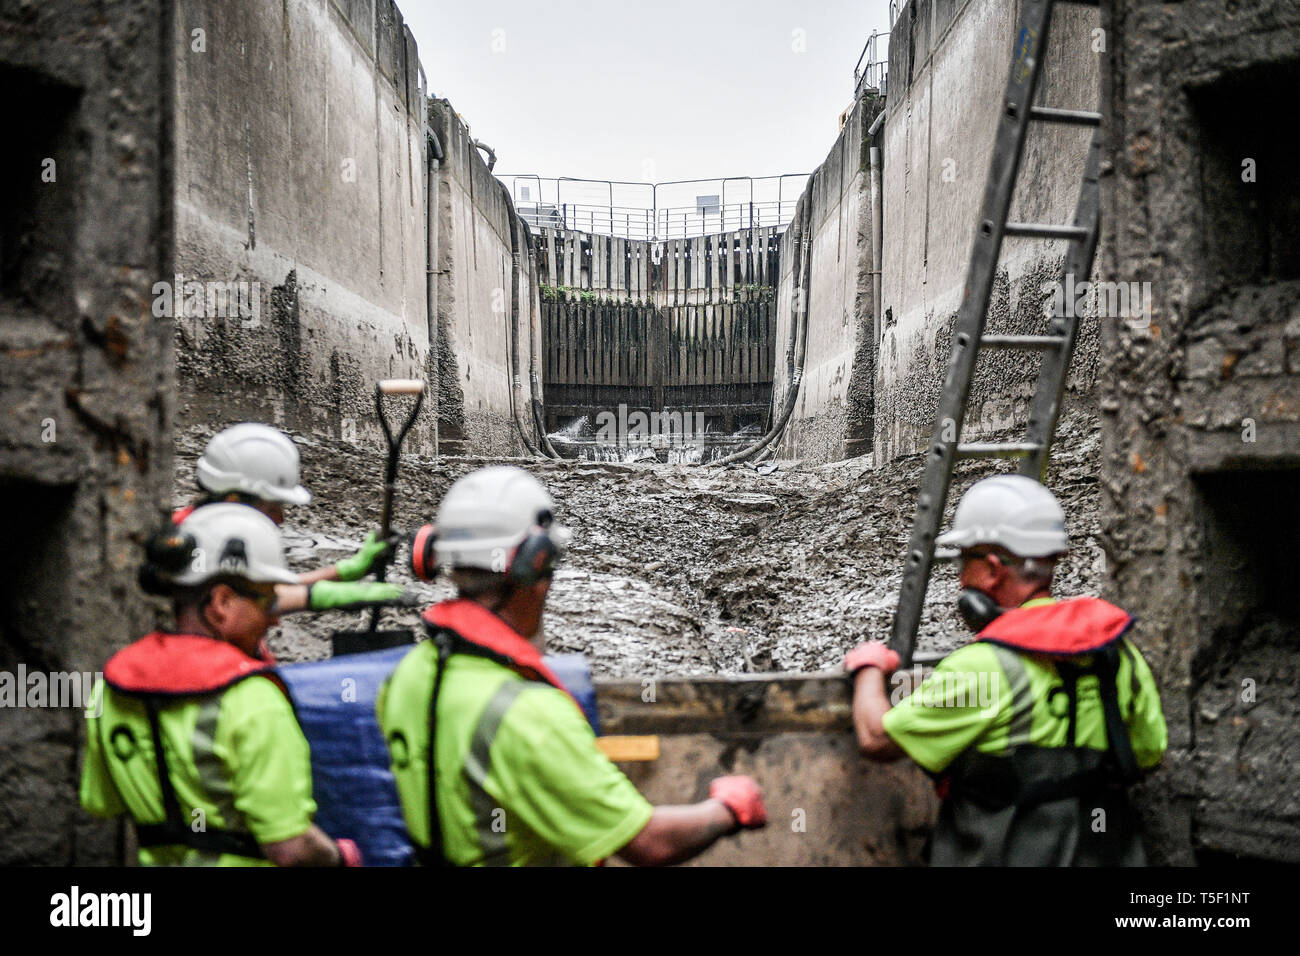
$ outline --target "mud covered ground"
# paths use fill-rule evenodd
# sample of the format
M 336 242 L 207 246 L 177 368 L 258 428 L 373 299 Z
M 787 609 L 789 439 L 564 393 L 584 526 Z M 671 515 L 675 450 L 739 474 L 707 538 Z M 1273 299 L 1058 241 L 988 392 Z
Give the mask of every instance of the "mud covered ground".
M 490 459 L 405 455 L 401 467 L 394 525 L 408 531 L 433 518 L 439 498 L 457 477 L 485 464 L 509 461 L 535 473 L 557 500 L 557 519 L 573 528 L 574 543 L 553 584 L 546 623 L 548 652 L 586 652 L 597 675 L 635 678 L 741 672 L 751 670 L 813 671 L 837 666 L 845 650 L 865 638 L 888 636 L 921 473 L 921 457 L 911 456 L 875 470 L 868 456 L 819 467 L 784 461 L 768 476 L 739 465 L 721 469 L 677 465 Z M 351 553 L 378 519 L 383 464 L 381 451 L 364 452 L 344 443 L 294 435 L 303 457 L 303 482 L 315 496 L 309 505 L 289 510 L 285 529 L 293 568 L 305 571 Z M 1057 594 L 1097 593 L 1103 570 L 1098 534 L 1098 429 L 1095 420 L 1075 413 L 1061 423 L 1048 484 L 1066 505 L 1073 551 L 1058 569 Z M 331 631 L 365 626 L 360 612 L 289 616 L 271 637 L 271 648 L 285 662 L 328 657 Z M 919 650 L 950 650 L 968 637 L 954 610 L 955 569 L 943 565 L 932 579 Z M 196 428 L 179 440 L 177 451 L 176 504 L 192 498 L 193 464 L 211 431 Z M 388 576 L 417 588 L 431 602 L 451 595 L 449 584 L 415 582 L 405 568 L 405 548 Z M 955 489 L 1009 466 L 969 461 L 959 465 Z M 386 611 L 383 626 L 417 626 L 417 610 Z

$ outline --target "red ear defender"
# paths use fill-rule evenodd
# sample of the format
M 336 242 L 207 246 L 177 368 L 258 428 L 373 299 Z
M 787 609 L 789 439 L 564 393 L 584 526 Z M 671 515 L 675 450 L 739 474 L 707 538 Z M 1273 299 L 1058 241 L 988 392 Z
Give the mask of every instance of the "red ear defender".
M 417 579 L 424 581 L 431 581 L 436 575 L 438 570 L 435 544 L 437 536 L 436 527 L 431 524 L 421 526 L 416 532 L 412 540 L 411 555 L 411 568 Z

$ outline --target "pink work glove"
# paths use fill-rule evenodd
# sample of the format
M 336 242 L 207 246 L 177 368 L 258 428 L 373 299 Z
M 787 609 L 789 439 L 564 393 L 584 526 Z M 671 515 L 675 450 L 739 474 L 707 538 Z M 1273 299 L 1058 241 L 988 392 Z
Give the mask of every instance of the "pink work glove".
M 360 867 L 364 866 L 362 855 L 358 846 L 353 840 L 344 838 L 335 841 L 342 860 L 340 865 L 346 867 Z
M 717 778 L 712 781 L 709 792 L 710 798 L 717 799 L 725 805 L 737 822 L 737 828 L 756 829 L 766 825 L 766 811 L 758 784 L 749 776 L 736 775 Z
M 887 674 L 896 670 L 901 662 L 898 654 L 881 641 L 870 641 L 860 644 L 847 653 L 844 659 L 844 669 L 851 674 L 867 667 L 877 667 Z

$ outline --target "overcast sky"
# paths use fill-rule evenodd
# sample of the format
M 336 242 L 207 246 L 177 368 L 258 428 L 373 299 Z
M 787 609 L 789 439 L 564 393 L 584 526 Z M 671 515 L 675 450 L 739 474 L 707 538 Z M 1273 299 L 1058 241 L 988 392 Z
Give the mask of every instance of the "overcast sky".
M 497 150 L 496 172 L 655 182 L 707 177 L 809 172 L 822 162 L 838 134 L 838 114 L 852 102 L 854 65 L 871 32 L 888 30 L 888 0 L 561 0 L 534 2 L 517 0 L 397 0 L 415 37 L 432 94 L 448 99 L 471 127 L 471 135 Z

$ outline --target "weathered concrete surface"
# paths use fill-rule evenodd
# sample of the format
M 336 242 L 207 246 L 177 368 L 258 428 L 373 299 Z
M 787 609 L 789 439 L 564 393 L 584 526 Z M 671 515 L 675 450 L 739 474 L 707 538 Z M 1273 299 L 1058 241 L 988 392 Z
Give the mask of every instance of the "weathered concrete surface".
M 439 175 L 437 265 L 438 381 L 439 441 L 448 453 L 520 454 L 525 448 L 511 412 L 513 383 L 520 418 L 526 425 L 532 421 L 526 407 L 532 396 L 528 372 L 531 356 L 540 364 L 542 353 L 539 286 L 528 226 L 517 217 L 505 188 L 489 171 L 468 130 L 447 100 L 432 100 L 429 112 L 430 126 L 441 142 L 445 156 Z M 512 369 L 512 349 L 518 336 L 521 370 L 517 380 Z M 518 303 L 517 330 L 511 302 L 516 282 Z
M 874 427 L 874 305 L 871 276 L 873 239 L 867 130 L 883 106 L 878 97 L 868 94 L 856 102 L 825 162 L 817 169 L 800 201 L 800 207 L 782 242 L 780 293 L 776 339 L 778 351 L 774 385 L 774 410 L 782 409 L 792 382 L 784 356 L 792 340 L 791 327 L 802 330 L 802 308 L 808 310 L 807 345 L 795 409 L 779 445 L 778 455 L 826 463 L 870 451 Z M 811 256 L 803 246 L 805 228 Z M 808 276 L 800 275 L 807 261 Z
M 851 723 L 851 686 L 842 673 L 716 679 L 597 682 L 601 732 L 607 735 L 655 735 L 661 751 L 657 760 L 620 763 L 621 768 L 653 804 L 679 804 L 706 798 L 711 779 L 728 774 L 750 774 L 760 783 L 768 815 L 768 827 L 719 842 L 691 863 L 698 866 L 919 865 L 939 808 L 930 779 L 908 760 L 889 765 L 874 764 L 858 754 Z
M 170 255 L 169 185 L 166 176 L 170 118 L 166 85 L 171 43 L 171 4 L 157 0 L 52 0 L 0 4 L 0 116 L 11 135 L 0 163 L 6 190 L 0 228 L 0 405 L 0 486 L 8 503 L 4 557 L 0 559 L 0 670 L 13 682 L 21 665 L 28 673 L 95 672 L 116 648 L 154 627 L 154 614 L 134 582 L 141 532 L 156 525 L 171 482 L 173 376 L 170 321 L 151 315 L 151 285 L 168 271 Z M 108 863 L 116 861 L 117 826 L 93 822 L 78 811 L 77 789 L 83 724 L 80 695 L 37 698 L 30 682 L 0 706 L 0 864 Z
M 1019 4 L 1013 0 L 958 4 L 948 0 L 919 0 L 903 6 L 891 32 L 887 120 L 884 125 L 882 327 L 876 396 L 875 450 L 878 461 L 922 448 L 931 436 L 951 349 L 951 334 L 967 273 L 971 242 L 980 212 L 995 127 L 1010 64 Z M 1011 220 L 1056 223 L 1072 222 L 1090 129 L 1050 124 L 1032 124 L 1010 213 Z M 989 332 L 1028 333 L 1044 330 L 1049 285 L 1057 281 L 1064 244 L 1016 238 L 1005 240 L 988 316 Z M 1037 104 L 1064 108 L 1097 109 L 1099 54 L 1094 49 L 1097 12 L 1061 3 L 1055 9 Z M 1036 356 L 1005 350 L 982 356 L 972 384 L 963 437 L 976 438 L 1024 419 L 1039 365 Z M 1097 331 L 1095 320 L 1084 318 L 1069 379 L 1070 399 L 1088 407 L 1095 374 Z
M 1115 0 L 1105 5 L 1110 84 L 1104 103 L 1113 170 L 1102 178 L 1107 277 L 1153 284 L 1153 316 L 1150 328 L 1105 323 L 1100 381 L 1103 439 L 1104 536 L 1113 598 L 1137 614 L 1142 642 L 1162 689 L 1171 741 L 1165 769 L 1149 786 L 1145 809 L 1157 861 L 1182 864 L 1235 856 L 1300 862 L 1300 745 L 1294 731 L 1297 714 L 1296 653 L 1300 638 L 1294 595 L 1298 587 L 1292 550 L 1300 525 L 1297 497 L 1300 439 L 1300 254 L 1300 179 L 1293 160 L 1300 145 L 1293 123 L 1279 122 L 1272 106 L 1300 95 L 1300 9 L 1288 2 L 1162 4 Z
M 391 0 L 319 0 L 285 5 L 248 0 L 187 0 L 177 5 L 173 47 L 176 75 L 176 271 L 187 279 L 252 282 L 260 289 L 260 317 L 222 317 L 209 307 L 194 315 L 177 306 L 177 349 L 183 423 L 226 417 L 263 420 L 356 441 L 380 436 L 373 406 L 373 382 L 379 378 L 423 376 L 429 356 L 426 288 L 424 83 L 413 39 Z M 409 438 L 415 447 L 432 448 L 432 416 L 429 411 Z

